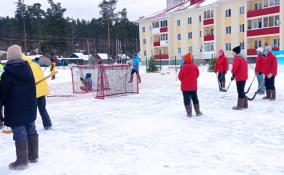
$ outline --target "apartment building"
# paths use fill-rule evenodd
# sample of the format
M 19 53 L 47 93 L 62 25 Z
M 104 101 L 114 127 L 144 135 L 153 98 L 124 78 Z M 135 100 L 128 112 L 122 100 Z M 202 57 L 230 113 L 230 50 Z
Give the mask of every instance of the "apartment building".
M 284 50 L 284 0 L 167 0 L 167 8 L 147 17 L 143 17 L 138 20 L 140 33 L 140 54 L 142 58 L 148 58 L 153 57 L 157 60 L 169 61 L 175 58 L 181 59 L 184 54 L 191 52 L 196 60 L 204 60 L 209 59 L 215 56 L 219 49 L 223 49 L 229 57 L 232 57 L 232 48 L 239 45 L 243 48 L 243 53 L 253 60 L 256 56 L 256 48 L 267 45 L 271 45 L 274 50 Z

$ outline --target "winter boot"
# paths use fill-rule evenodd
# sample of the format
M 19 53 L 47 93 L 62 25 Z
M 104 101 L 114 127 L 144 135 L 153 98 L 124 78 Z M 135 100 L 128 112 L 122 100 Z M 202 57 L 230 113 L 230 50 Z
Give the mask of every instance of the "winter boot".
M 270 99 L 272 94 L 271 90 L 266 90 L 266 96 L 262 98 L 265 99 Z
M 194 104 L 194 108 L 196 113 L 196 116 L 201 116 L 202 114 L 202 112 L 200 110 L 200 105 L 198 104 Z
M 130 81 L 127 83 L 132 83 L 133 81 L 133 74 L 131 74 Z
M 276 100 L 276 90 L 271 90 L 271 95 L 270 100 L 272 101 Z
M 249 98 L 245 97 L 244 102 L 244 109 L 248 109 L 248 99 Z
M 2 123 L 0 120 L 0 129 L 3 129 L 4 127 L 3 121 Z
M 222 81 L 222 89 L 223 91 L 226 90 L 225 83 L 225 81 Z
M 28 159 L 30 163 L 34 163 L 38 162 L 38 156 L 39 158 L 38 153 L 38 135 L 34 135 L 28 138 Z
M 192 117 L 192 105 L 191 104 L 189 105 L 185 105 L 185 107 L 187 114 L 188 117 Z
M 238 98 L 237 106 L 235 106 L 231 109 L 236 110 L 243 110 L 244 108 L 245 98 L 240 99 L 242 98 Z
M 16 149 L 16 154 L 17 158 L 15 162 L 9 164 L 9 168 L 13 170 L 23 170 L 27 168 L 28 166 L 28 145 L 26 140 L 25 142 L 15 143 Z

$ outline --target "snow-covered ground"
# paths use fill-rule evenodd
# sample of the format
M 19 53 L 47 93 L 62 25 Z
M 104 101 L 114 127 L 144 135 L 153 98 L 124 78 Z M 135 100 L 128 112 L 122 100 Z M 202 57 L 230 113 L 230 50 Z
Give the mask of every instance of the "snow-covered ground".
M 44 131 L 39 116 L 37 126 L 40 137 L 40 161 L 36 164 L 30 164 L 27 170 L 17 172 L 8 170 L 8 163 L 15 160 L 15 150 L 11 135 L 0 134 L 0 175 L 139 175 L 284 175 L 284 169 L 284 107 L 284 67 L 279 67 L 279 75 L 276 79 L 277 95 L 277 102 L 263 101 L 259 95 L 254 101 L 249 103 L 249 109 L 242 111 L 234 111 L 230 108 L 235 105 L 237 96 L 235 82 L 231 86 L 227 93 L 219 92 L 215 74 L 206 72 L 206 67 L 201 67 L 201 74 L 199 80 L 199 89 L 198 93 L 203 116 L 190 118 L 186 117 L 178 81 L 176 81 L 176 73 L 171 69 L 163 68 L 164 75 L 157 73 L 150 74 L 142 73 L 142 84 L 140 88 L 140 94 L 98 100 L 94 98 L 84 98 L 57 103 L 48 104 L 48 110 L 53 120 L 54 130 Z M 56 80 L 50 85 L 70 81 L 71 76 L 68 70 L 60 70 Z M 255 81 L 249 96 L 252 96 L 257 86 Z M 253 77 L 253 71 L 251 69 L 247 88 Z M 230 74 L 226 77 L 229 82 Z

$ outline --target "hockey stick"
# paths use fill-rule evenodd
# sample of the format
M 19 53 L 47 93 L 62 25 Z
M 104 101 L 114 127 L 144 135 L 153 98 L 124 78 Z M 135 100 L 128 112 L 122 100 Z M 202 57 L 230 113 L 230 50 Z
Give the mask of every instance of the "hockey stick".
M 58 71 L 56 71 L 52 73 L 40 80 L 35 83 L 37 85 L 41 83 L 51 77 L 58 73 Z
M 264 82 L 264 79 L 259 86 L 257 90 L 252 98 L 247 97 L 247 98 L 249 101 L 253 101 L 255 98 L 260 89 Z
M 245 93 L 246 94 L 249 92 L 252 85 L 256 77 L 256 75 L 255 75 L 248 89 Z
M 226 90 L 223 91 L 226 92 L 228 91 L 233 80 L 231 80 Z
M 57 73 L 59 72 L 56 71 L 54 72 L 40 80 L 35 83 L 37 85 L 41 83 L 51 77 Z M 7 129 L 2 130 L 2 133 L 6 134 L 10 134 L 13 133 L 12 130 L 7 128 Z

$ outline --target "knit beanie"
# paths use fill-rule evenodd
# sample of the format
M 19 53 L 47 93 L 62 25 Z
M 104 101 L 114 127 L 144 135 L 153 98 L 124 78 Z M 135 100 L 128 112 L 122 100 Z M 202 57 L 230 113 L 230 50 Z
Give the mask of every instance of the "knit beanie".
M 17 45 L 13 45 L 9 47 L 7 51 L 7 59 L 9 60 L 22 59 L 23 56 L 21 55 L 23 55 L 21 47 Z
M 270 46 L 265 46 L 264 50 L 270 52 L 272 52 L 272 47 Z
M 239 53 L 240 55 L 241 50 L 240 46 L 238 46 L 234 48 L 233 49 L 232 51 L 238 55 Z

